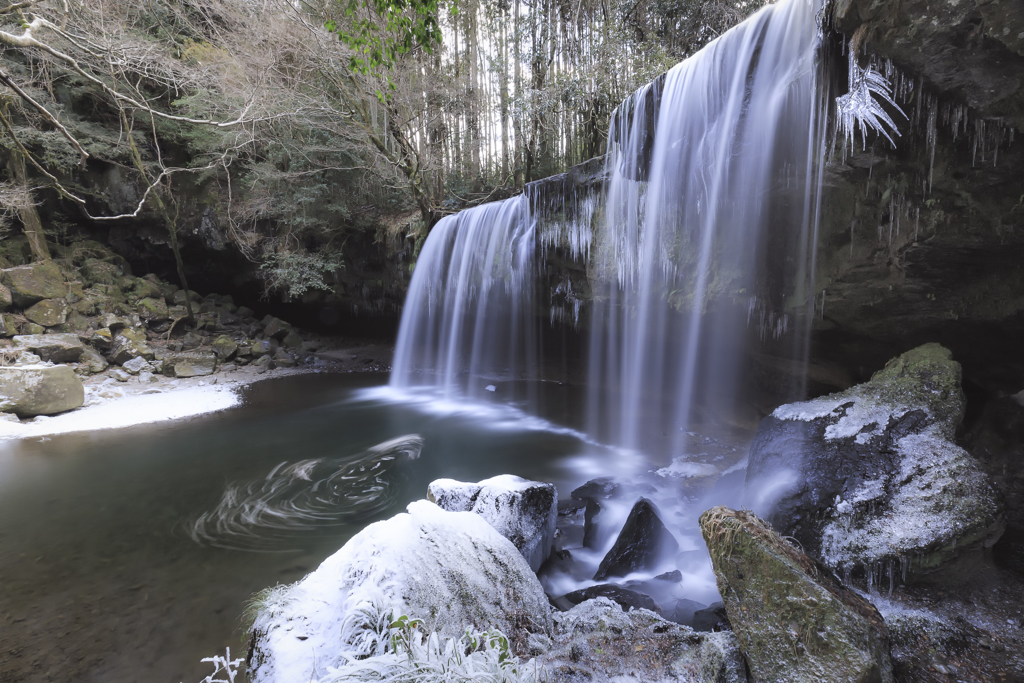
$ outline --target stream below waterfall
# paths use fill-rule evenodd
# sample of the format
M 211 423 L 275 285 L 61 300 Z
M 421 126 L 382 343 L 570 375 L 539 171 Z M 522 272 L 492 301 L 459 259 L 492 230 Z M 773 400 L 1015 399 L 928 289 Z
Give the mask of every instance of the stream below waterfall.
M 542 381 L 529 388 L 537 411 L 533 417 L 501 399 L 523 388 L 498 383 L 493 402 L 445 403 L 394 392 L 383 375 L 309 375 L 267 380 L 247 388 L 240 408 L 185 422 L 3 443 L 0 455 L 0 681 L 200 681 L 211 669 L 199 660 L 231 648 L 233 656 L 244 656 L 241 617 L 248 597 L 263 588 L 300 579 L 368 523 L 400 512 L 408 502 L 424 497 L 428 482 L 444 476 L 472 482 L 504 472 L 555 483 L 564 501 L 574 488 L 597 476 L 630 477 L 660 505 L 690 564 L 679 590 L 703 604 L 717 598 L 703 545 L 696 533 L 697 498 L 687 497 L 685 466 L 663 478 L 651 472 L 671 463 L 653 462 L 588 441 L 578 429 L 585 420 L 582 388 Z M 398 458 L 394 467 L 366 474 L 366 448 L 410 433 L 423 437 L 422 451 L 416 459 Z M 735 431 L 727 440 L 693 435 L 697 456 L 723 472 L 742 458 L 750 435 Z M 546 589 L 553 593 L 595 583 L 582 576 L 548 573 Z M 607 517 L 603 544 L 609 546 L 632 501 L 625 501 Z M 584 570 L 600 561 L 600 552 L 575 552 Z

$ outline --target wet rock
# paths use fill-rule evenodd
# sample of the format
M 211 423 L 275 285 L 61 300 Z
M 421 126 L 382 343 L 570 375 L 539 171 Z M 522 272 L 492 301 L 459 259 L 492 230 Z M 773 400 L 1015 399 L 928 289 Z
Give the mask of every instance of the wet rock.
M 510 639 L 514 651 L 520 651 L 531 633 L 550 636 L 552 629 L 548 603 L 542 587 L 518 550 L 477 514 L 445 511 L 426 500 L 409 504 L 407 512 L 366 527 L 301 582 L 271 592 L 256 615 L 252 629 L 250 677 L 253 683 L 317 680 L 340 662 L 343 654 L 357 651 L 356 642 L 367 633 L 357 620 L 359 613 L 376 603 L 396 614 L 424 620 L 424 628 L 448 636 L 460 637 L 466 629 L 500 628 Z
M 621 606 L 624 611 L 643 608 L 656 612 L 660 610 L 653 599 L 648 595 L 613 584 L 600 584 L 571 592 L 563 596 L 570 604 L 577 605 L 587 600 L 600 597 L 608 598 Z
M 13 304 L 12 294 L 9 288 L 3 285 L 0 285 L 0 311 L 4 311 L 10 308 Z
M 963 415 L 965 401 L 960 385 L 961 369 L 946 348 L 929 343 L 892 360 L 867 383 L 811 401 L 781 406 L 762 422 L 751 448 L 746 480 L 748 491 L 778 486 L 782 492 L 768 519 L 785 534 L 795 536 L 807 551 L 832 568 L 875 570 L 885 568 L 890 578 L 914 580 L 959 557 L 966 561 L 999 539 L 1004 523 L 993 487 L 975 459 L 952 440 Z
M 674 553 L 678 548 L 678 543 L 661 520 L 654 502 L 641 497 L 634 505 L 614 545 L 602 560 L 593 579 L 600 581 L 612 576 L 624 576 L 632 572 L 653 568 L 661 557 Z
M 47 261 L 6 269 L 0 272 L 0 280 L 10 290 L 13 304 L 20 308 L 25 308 L 45 299 L 57 299 L 65 297 L 67 293 L 67 288 L 59 267 L 51 261 Z
M 159 378 L 153 373 L 148 371 L 144 371 L 139 373 L 139 381 L 144 384 L 151 383 L 155 383 L 159 381 Z
M 21 327 L 22 334 L 27 335 L 40 335 L 44 334 L 46 330 L 43 326 L 36 323 L 26 322 Z
M 464 483 L 449 479 L 436 480 L 428 486 L 428 499 L 443 509 L 454 512 L 468 511 L 480 515 L 503 536 L 511 541 L 520 551 L 533 571 L 537 571 L 551 553 L 557 518 L 557 491 L 553 485 L 524 479 L 513 475 L 502 475 L 475 483 Z
M 164 361 L 164 371 L 168 376 L 182 378 L 212 375 L 216 370 L 217 358 L 213 353 L 195 352 L 170 354 Z
M 232 339 L 225 335 L 221 335 L 212 342 L 211 346 L 214 353 L 221 361 L 231 360 L 236 354 L 238 350 L 238 344 Z
M 45 327 L 51 327 L 65 323 L 68 312 L 68 305 L 66 301 L 62 299 L 47 299 L 38 302 L 25 310 L 24 315 L 29 320 Z
M 700 634 L 685 626 L 669 622 L 651 611 L 643 608 L 624 612 L 621 607 L 610 599 L 601 597 L 585 601 L 567 612 L 555 614 L 555 644 L 537 660 L 544 671 L 541 680 L 566 681 L 700 681 L 704 683 L 747 683 L 743 659 L 732 633 Z
M 693 610 L 692 625 L 694 629 L 700 631 L 715 632 L 725 630 L 731 630 L 731 626 L 724 603 L 720 602 L 715 602 L 708 606 Z
M 586 501 L 584 516 L 584 533 L 582 544 L 585 548 L 596 549 L 600 546 L 600 531 L 598 522 L 598 518 L 602 510 L 601 504 L 596 500 L 592 498 Z
M 846 681 L 862 683 L 891 683 L 893 679 L 888 630 L 878 610 L 858 594 L 841 585 L 833 575 L 783 539 L 764 522 L 751 513 L 717 506 L 701 515 L 700 526 L 711 556 L 717 581 L 733 629 L 755 680 L 794 683 L 818 683 L 822 681 Z
M 83 351 L 79 359 L 80 367 L 88 374 L 95 374 L 105 371 L 109 365 L 105 358 L 92 348 L 86 346 Z
M 617 495 L 621 489 L 621 485 L 612 477 L 604 477 L 591 480 L 571 492 L 570 497 L 573 499 L 585 502 L 589 500 L 604 500 L 609 499 Z
M 77 335 L 73 334 L 40 334 L 38 335 L 18 335 L 13 338 L 13 342 L 16 348 L 22 348 L 30 350 L 40 356 L 42 360 L 58 363 L 77 362 L 86 348 Z
M 161 299 L 151 297 L 147 297 L 140 300 L 136 306 L 136 310 L 141 319 L 147 323 L 151 323 L 163 321 L 170 319 L 170 315 L 169 310 L 165 302 Z
M 725 630 L 720 628 L 700 628 L 695 622 L 695 617 L 696 613 L 705 609 L 707 605 L 688 599 L 680 599 L 675 601 L 671 609 L 663 611 L 663 615 L 667 620 L 692 627 L 695 631 L 714 632 Z
M 50 415 L 80 407 L 84 402 L 84 387 L 81 381 L 68 365 L 43 366 L 39 365 L 26 365 L 13 367 L 0 367 L 0 411 L 12 412 L 23 418 L 41 415 Z
M 148 346 L 144 332 L 142 332 L 126 328 L 119 333 L 115 335 L 108 357 L 111 363 L 122 365 L 132 359 L 140 357 L 149 360 L 154 358 L 154 351 Z
M 252 318 L 254 314 L 252 310 L 244 306 L 242 306 L 237 309 L 236 314 L 241 318 Z

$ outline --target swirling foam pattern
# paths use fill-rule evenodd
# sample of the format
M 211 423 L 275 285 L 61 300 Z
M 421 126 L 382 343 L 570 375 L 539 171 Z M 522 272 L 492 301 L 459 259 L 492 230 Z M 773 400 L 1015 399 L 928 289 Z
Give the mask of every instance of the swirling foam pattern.
M 424 441 L 419 435 L 406 435 L 376 445 L 356 455 L 343 458 L 318 458 L 291 463 L 283 462 L 273 468 L 265 478 L 245 483 L 230 483 L 216 507 L 198 516 L 186 526 L 191 538 L 201 545 L 260 552 L 287 552 L 297 533 L 308 533 L 357 521 L 387 509 L 395 495 L 390 472 L 398 462 L 418 458 Z

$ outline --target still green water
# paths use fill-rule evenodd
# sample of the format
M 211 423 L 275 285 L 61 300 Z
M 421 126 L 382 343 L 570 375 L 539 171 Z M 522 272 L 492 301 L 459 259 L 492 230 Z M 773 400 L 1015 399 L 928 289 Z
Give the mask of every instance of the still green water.
M 409 501 L 424 497 L 427 483 L 442 476 L 471 481 L 507 472 L 558 484 L 561 496 L 589 477 L 616 473 L 613 453 L 586 443 L 570 430 L 547 429 L 536 420 L 499 412 L 427 411 L 417 406 L 376 397 L 366 389 L 385 384 L 386 375 L 306 375 L 265 381 L 246 389 L 243 406 L 201 419 L 124 430 L 78 434 L 0 444 L 0 681 L 197 682 L 213 670 L 199 660 L 231 647 L 233 656 L 244 656 L 240 618 L 247 598 L 264 587 L 298 580 L 369 522 L 400 512 Z M 296 533 L 288 539 L 288 552 L 250 552 L 200 545 L 189 536 L 189 525 L 197 516 L 216 507 L 228 485 L 261 480 L 278 465 L 316 458 L 346 459 L 384 440 L 415 433 L 425 440 L 420 457 L 396 467 L 386 503 L 367 516 L 354 515 L 341 525 Z M 549 419 L 571 425 L 578 402 L 566 389 L 553 385 L 541 388 Z

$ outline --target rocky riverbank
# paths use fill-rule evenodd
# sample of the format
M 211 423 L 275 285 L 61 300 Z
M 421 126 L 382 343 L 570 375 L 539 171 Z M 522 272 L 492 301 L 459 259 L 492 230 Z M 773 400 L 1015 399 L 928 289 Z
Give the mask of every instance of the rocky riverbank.
M 307 333 L 274 316 L 257 317 L 250 308 L 235 305 L 230 296 L 185 291 L 150 274 L 136 278 L 123 260 L 97 243 L 68 254 L 64 259 L 0 269 L 0 438 L 7 438 L 114 427 L 186 417 L 229 407 L 239 400 L 232 390 L 259 379 L 299 372 L 320 371 L 350 372 L 387 371 L 390 366 L 391 348 L 379 344 Z M 186 301 L 190 302 L 195 319 L 189 319 Z

